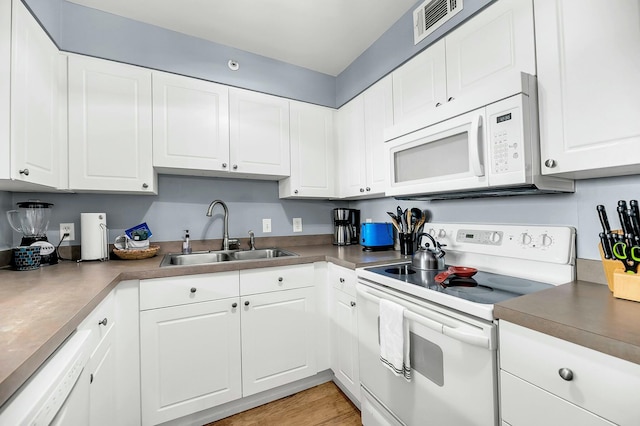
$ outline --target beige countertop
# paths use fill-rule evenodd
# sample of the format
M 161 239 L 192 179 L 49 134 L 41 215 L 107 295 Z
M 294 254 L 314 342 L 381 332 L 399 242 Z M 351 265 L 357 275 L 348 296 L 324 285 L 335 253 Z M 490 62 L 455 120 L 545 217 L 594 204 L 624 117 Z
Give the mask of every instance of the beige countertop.
M 161 256 L 143 260 L 76 263 L 69 261 L 31 271 L 15 271 L 0 268 L 0 344 L 3 349 L 0 353 L 0 406 L 4 403 L 77 327 L 82 321 L 117 284 L 122 281 L 216 272 L 327 261 L 349 268 L 355 268 L 392 262 L 403 258 L 397 251 L 363 252 L 360 246 L 339 247 L 322 245 L 282 247 L 297 253 L 298 257 L 201 265 L 159 268 Z M 613 298 L 607 286 L 583 281 L 571 283 L 497 304 L 494 310 L 496 317 L 636 363 L 640 363 L 640 303 Z

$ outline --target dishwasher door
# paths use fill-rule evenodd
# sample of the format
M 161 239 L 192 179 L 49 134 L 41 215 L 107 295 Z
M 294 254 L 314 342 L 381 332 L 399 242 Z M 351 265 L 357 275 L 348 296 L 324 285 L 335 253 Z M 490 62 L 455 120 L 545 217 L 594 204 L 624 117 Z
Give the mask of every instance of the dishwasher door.
M 72 426 L 88 424 L 89 404 L 89 397 L 88 380 L 79 380 L 89 359 L 89 337 L 92 331 L 86 330 L 80 330 L 71 335 L 45 362 L 11 398 L 2 408 L 0 412 L 0 425 L 67 425 Z
M 374 287 L 358 283 L 357 288 L 360 369 L 360 379 L 364 390 L 371 394 L 379 406 L 383 407 L 402 423 L 409 426 L 422 424 L 463 426 L 468 425 L 498 425 L 497 398 L 497 365 L 495 345 L 495 325 L 435 306 L 431 309 L 426 301 L 408 301 L 406 296 L 388 289 L 381 291 L 382 287 Z M 379 303 L 382 298 L 398 303 L 405 308 L 405 321 L 409 321 L 411 376 L 410 381 L 395 375 L 380 362 L 379 333 Z

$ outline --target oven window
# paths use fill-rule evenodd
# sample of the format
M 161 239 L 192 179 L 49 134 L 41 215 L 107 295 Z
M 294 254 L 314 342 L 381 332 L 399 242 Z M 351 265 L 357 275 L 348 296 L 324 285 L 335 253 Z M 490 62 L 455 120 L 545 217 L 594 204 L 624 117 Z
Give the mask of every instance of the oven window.
M 396 183 L 433 178 L 468 172 L 469 168 L 468 133 L 464 132 L 431 142 L 424 143 L 414 147 L 394 153 L 394 178 Z
M 441 387 L 444 385 L 443 366 L 443 353 L 440 347 L 416 334 L 410 332 L 410 360 L 412 370 L 422 375 Z

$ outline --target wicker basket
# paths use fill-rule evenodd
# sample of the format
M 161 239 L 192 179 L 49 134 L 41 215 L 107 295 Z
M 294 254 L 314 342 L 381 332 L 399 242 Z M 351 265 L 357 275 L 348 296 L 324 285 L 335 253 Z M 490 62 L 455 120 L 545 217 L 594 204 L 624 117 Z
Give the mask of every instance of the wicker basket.
M 115 255 L 122 259 L 127 260 L 137 260 L 149 258 L 155 256 L 160 248 L 160 246 L 156 245 L 152 245 L 145 249 L 120 249 L 114 248 L 113 251 Z

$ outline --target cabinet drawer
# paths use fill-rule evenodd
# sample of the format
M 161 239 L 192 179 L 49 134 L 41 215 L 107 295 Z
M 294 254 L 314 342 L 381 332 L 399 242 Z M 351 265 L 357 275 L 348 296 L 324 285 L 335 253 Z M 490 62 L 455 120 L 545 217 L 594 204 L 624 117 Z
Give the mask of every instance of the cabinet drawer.
M 113 291 L 87 316 L 77 329 L 91 331 L 90 343 L 91 347 L 91 351 L 93 351 L 108 333 L 115 323 L 115 299 Z
M 142 280 L 140 284 L 140 310 L 152 309 L 220 299 L 239 296 L 239 284 L 238 271 L 231 271 L 212 274 L 206 274 Z
M 248 270 L 240 270 L 240 291 L 241 295 L 253 294 L 270 292 L 296 288 L 309 287 L 314 285 L 314 268 L 313 264 L 305 264 L 301 265 L 297 265 Z
M 640 365 L 607 355 L 600 352 L 500 320 L 499 330 L 500 336 L 500 368 L 561 398 L 620 425 L 640 425 L 640 406 L 637 402 L 640 385 Z M 563 380 L 558 371 L 563 368 L 571 369 L 573 376 L 572 380 Z
M 354 297 L 356 296 L 355 285 L 357 280 L 355 271 L 342 267 L 331 264 L 330 268 L 330 272 L 329 276 L 330 284 L 336 289 L 344 292 Z

